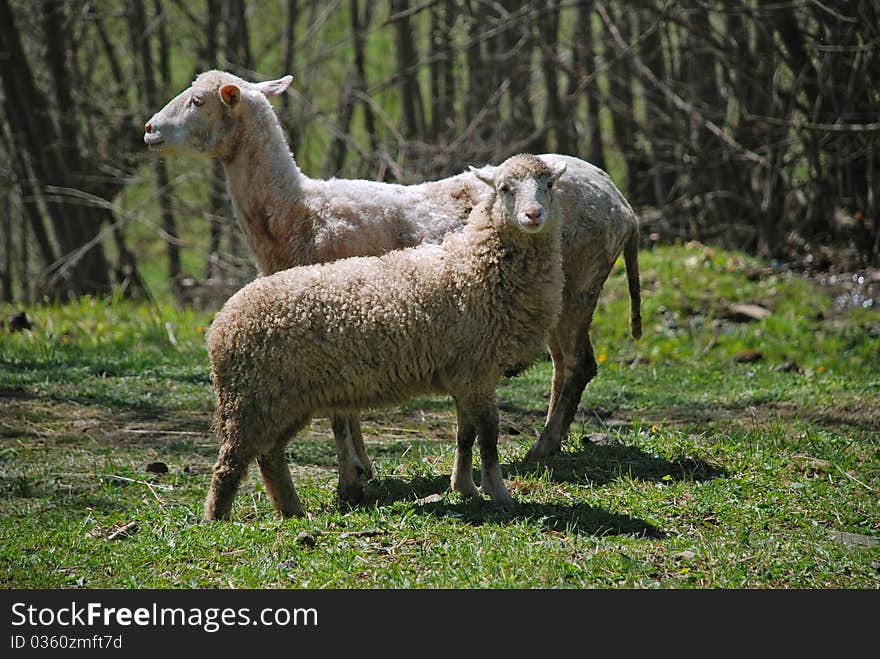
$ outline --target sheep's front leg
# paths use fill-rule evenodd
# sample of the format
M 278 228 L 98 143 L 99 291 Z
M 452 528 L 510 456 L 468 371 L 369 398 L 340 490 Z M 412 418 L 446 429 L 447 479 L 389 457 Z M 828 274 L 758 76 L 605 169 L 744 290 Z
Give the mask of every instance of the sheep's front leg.
M 498 412 L 493 398 L 492 405 L 481 411 L 477 421 L 478 437 L 481 459 L 481 490 L 489 496 L 493 502 L 505 508 L 509 508 L 515 506 L 513 500 L 502 478 L 497 447 L 498 433 Z
M 357 436 L 360 437 L 359 415 L 347 416 L 334 414 L 330 417 L 337 449 L 338 475 L 338 483 L 337 492 L 340 502 L 350 505 L 356 504 L 363 500 L 365 482 L 367 478 L 367 470 L 359 457 L 357 448 L 352 431 L 352 421 L 354 421 Z
M 470 396 L 466 399 L 457 399 L 456 404 L 459 411 L 460 437 L 464 441 L 457 445 L 456 460 L 456 468 L 452 475 L 462 474 L 458 477 L 464 482 L 464 466 L 472 485 L 471 467 L 471 451 L 474 430 L 479 442 L 481 461 L 481 483 L 480 490 L 491 498 L 494 503 L 504 507 L 513 507 L 513 501 L 503 481 L 499 461 L 497 448 L 498 430 L 498 414 L 494 391 Z M 467 434 L 461 435 L 461 418 L 465 417 Z
M 373 478 L 372 464 L 366 452 L 361 429 L 361 421 L 359 413 L 353 413 L 348 416 L 349 431 L 354 449 L 364 469 L 364 476 L 365 480 L 369 480 Z
M 455 456 L 451 479 L 452 490 L 466 497 L 480 497 L 480 492 L 473 480 L 472 463 L 472 449 L 476 436 L 476 426 L 469 411 L 455 398 L 457 417 L 457 432 Z

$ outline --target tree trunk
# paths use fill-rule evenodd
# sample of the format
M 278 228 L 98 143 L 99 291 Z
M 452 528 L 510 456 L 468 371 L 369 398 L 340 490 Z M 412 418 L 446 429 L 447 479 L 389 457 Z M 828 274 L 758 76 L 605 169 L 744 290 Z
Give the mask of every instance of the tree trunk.
M 430 109 L 431 122 L 428 131 L 428 137 L 436 142 L 445 120 L 441 115 L 444 108 L 442 95 L 443 45 L 443 24 L 440 7 L 437 3 L 430 7 L 429 28 L 429 90 L 431 102 Z
M 588 96 L 587 145 L 588 160 L 597 167 L 604 170 L 607 168 L 600 119 L 600 103 L 598 89 L 598 80 L 596 76 L 596 40 L 593 36 L 592 27 L 592 0 L 584 0 L 578 7 L 576 35 L 578 66 L 583 72 L 585 77 L 590 80 Z
M 238 75 L 246 79 L 252 79 L 253 62 L 244 0 L 227 0 L 225 10 L 225 58 L 229 63 L 229 68 Z M 242 230 L 236 223 L 228 222 L 224 225 L 226 232 L 228 251 L 230 258 L 234 261 L 240 277 L 245 277 L 247 266 L 251 261 L 247 254 L 247 250 L 242 239 Z
M 368 99 L 358 97 L 365 94 L 366 86 L 365 57 L 365 32 L 372 18 L 372 3 L 367 2 L 363 22 L 361 18 L 358 0 L 349 0 L 349 15 L 354 55 L 352 68 L 344 84 L 339 97 L 336 115 L 337 119 L 334 138 L 329 148 L 324 168 L 326 174 L 334 176 L 338 175 L 343 169 L 350 139 L 350 126 L 353 118 L 355 105 L 360 101 L 364 112 L 364 119 L 370 142 L 371 152 L 376 158 L 379 148 L 374 115 Z
M 505 0 L 503 4 L 507 10 L 507 15 L 501 17 L 501 21 L 508 20 L 510 25 L 501 32 L 501 51 L 505 58 L 499 63 L 501 76 L 506 78 L 509 84 L 507 92 L 510 110 L 503 133 L 506 144 L 517 143 L 516 151 L 544 151 L 546 146 L 544 138 L 545 132 L 536 130 L 536 123 L 532 112 L 531 91 L 531 55 L 534 44 L 533 33 L 534 21 L 531 2 L 527 0 Z M 504 157 L 513 154 L 505 153 Z
M 222 165 L 218 160 L 213 159 L 208 182 L 208 208 L 209 242 L 207 262 L 205 268 L 205 278 L 210 279 L 218 278 L 220 274 L 220 257 L 221 239 L 225 222 L 224 213 L 227 208 L 225 196 L 225 176 Z M 212 69 L 218 67 L 218 59 L 220 36 L 221 0 L 206 0 L 205 42 L 201 55 L 202 60 L 200 64 L 201 69 Z
M 13 224 L 12 217 L 13 199 L 12 188 L 5 190 L 3 208 L 0 212 L 0 229 L 2 229 L 3 239 L 2 249 L 3 253 L 3 264 L 0 270 L 0 301 L 10 303 L 14 301 L 13 280 L 13 264 L 12 260 L 13 246 Z
M 95 170 L 94 163 L 86 162 L 75 148 L 77 133 L 73 124 L 71 134 L 59 135 L 52 120 L 49 100 L 37 87 L 21 43 L 14 16 L 7 0 L 0 0 L 0 50 L 7 55 L 0 59 L 0 74 L 3 82 L 4 102 L 11 131 L 29 157 L 35 186 L 34 195 L 45 196 L 46 186 L 56 186 L 60 189 L 83 189 L 84 174 Z M 61 204 L 53 200 L 45 206 L 65 261 L 55 266 L 52 275 L 56 289 L 49 292 L 61 295 L 100 294 L 109 292 L 111 287 L 108 266 L 101 243 L 97 239 L 101 223 L 106 215 L 105 211 L 81 205 Z M 61 26 L 62 17 L 58 15 L 56 4 L 43 5 L 43 27 L 47 42 L 53 45 L 47 49 L 47 57 L 51 59 L 50 70 L 60 73 L 67 57 L 65 33 Z M 69 76 L 54 81 L 53 98 L 72 98 L 67 86 L 70 82 Z
M 349 74 L 340 93 L 336 114 L 335 134 L 328 151 L 324 169 L 325 174 L 329 176 L 337 176 L 343 169 L 347 152 L 349 131 L 356 101 L 355 97 L 357 74 L 354 69 Z
M 226 57 L 230 62 L 230 68 L 237 74 L 246 79 L 251 79 L 252 58 L 248 26 L 246 17 L 244 0 L 227 0 L 224 19 L 226 31 Z
M 478 161 L 488 157 L 494 150 L 492 146 L 496 142 L 499 113 L 498 101 L 493 97 L 497 87 L 495 75 L 497 68 L 493 64 L 493 60 L 496 55 L 493 39 L 484 35 L 483 30 L 487 29 L 493 22 L 488 3 L 477 0 L 466 0 L 469 16 L 468 44 L 466 55 L 468 74 L 468 80 L 466 104 L 466 116 L 472 124 L 473 139 L 469 143 L 469 147 L 464 155 L 465 159 Z
M 211 279 L 219 278 L 221 274 L 220 265 L 220 247 L 222 228 L 226 223 L 230 223 L 226 216 L 229 210 L 229 205 L 226 195 L 226 189 L 225 176 L 222 164 L 218 159 L 213 159 L 209 181 L 209 250 L 208 261 L 206 267 L 206 278 Z
M 560 95 L 557 59 L 559 58 L 558 47 L 559 15 L 560 9 L 558 0 L 548 4 L 541 26 L 541 31 L 543 42 L 541 50 L 541 62 L 547 101 L 547 120 L 548 128 L 554 135 L 556 152 L 572 155 L 576 155 L 577 147 L 573 119 L 570 115 L 569 103 L 564 103 Z
M 148 24 L 146 10 L 143 0 L 131 0 L 128 4 L 128 18 L 132 51 L 138 54 L 138 67 L 140 84 L 137 84 L 142 105 L 148 108 L 158 108 L 160 103 L 151 46 L 146 28 Z M 153 161 L 156 178 L 156 189 L 165 241 L 169 280 L 173 292 L 177 297 L 181 270 L 177 228 L 173 212 L 170 184 L 166 160 L 162 158 L 158 158 Z M 165 30 L 160 0 L 154 0 L 158 30 L 160 57 L 159 74 L 165 88 L 170 85 L 170 67 L 167 36 Z M 134 256 L 126 251 L 123 255 L 131 261 L 120 265 L 130 269 Z M 125 242 L 121 232 L 114 232 L 117 244 Z
M 13 180 L 11 186 L 20 202 L 25 224 L 22 229 L 22 234 L 26 233 L 26 226 L 31 226 L 38 247 L 41 260 L 47 266 L 53 264 L 58 258 L 58 253 L 50 238 L 43 216 L 36 202 L 26 200 L 26 196 L 33 196 L 33 175 L 29 166 L 26 147 L 22 142 L 21 134 L 14 132 L 6 121 L 2 121 L 0 125 L 2 129 L 7 152 L 10 156 L 9 161 L 11 173 Z M 10 116 L 8 99 L 3 98 L 3 106 L 6 118 Z M 15 153 L 19 153 L 19 157 L 11 157 Z
M 606 58 L 611 62 L 608 70 L 609 88 L 608 105 L 611 111 L 613 120 L 612 124 L 614 139 L 626 165 L 628 186 L 627 191 L 630 197 L 634 197 L 644 178 L 644 160 L 639 151 L 636 141 L 636 123 L 634 115 L 634 98 L 632 86 L 633 76 L 629 52 L 621 51 L 610 37 L 606 41 L 605 50 Z M 632 43 L 634 17 L 629 9 L 624 9 L 617 4 L 611 4 L 610 13 L 619 31 Z
M 366 43 L 366 33 L 371 21 L 374 7 L 374 3 L 367 1 L 365 5 L 363 19 L 361 18 L 358 0 L 350 0 L 350 18 L 354 50 L 355 94 L 356 100 L 360 100 L 371 151 L 374 157 L 368 160 L 377 159 L 380 153 L 379 139 L 376 127 L 374 114 L 370 101 L 366 96 L 367 83 L 365 59 Z M 387 168 L 380 164 L 378 179 L 387 181 L 388 173 Z M 368 171 L 372 168 L 368 161 L 365 165 Z
M 285 23 L 284 40 L 284 51 L 281 74 L 289 74 L 293 72 L 296 38 L 295 29 L 299 13 L 297 0 L 288 0 Z M 281 95 L 282 115 L 283 123 L 287 129 L 290 145 L 293 152 L 297 152 L 299 146 L 301 126 L 294 120 L 293 112 L 290 106 L 291 96 L 288 92 Z
M 408 15 L 403 15 L 394 21 L 398 74 L 400 81 L 401 107 L 403 122 L 403 135 L 409 139 L 424 139 L 425 133 L 424 111 L 422 97 L 417 78 L 418 55 L 413 38 L 412 26 Z M 394 15 L 409 10 L 409 0 L 391 0 L 391 10 Z
M 665 96 L 656 92 L 653 87 L 643 86 L 643 93 L 646 116 L 644 130 L 646 140 L 651 146 L 651 165 L 646 174 L 650 176 L 649 187 L 643 190 L 640 196 L 647 202 L 661 208 L 670 201 L 674 192 L 676 178 L 675 173 L 677 165 L 673 132 L 670 122 L 671 109 Z M 669 76 L 664 55 L 662 32 L 661 26 L 648 23 L 643 30 L 644 35 L 640 49 L 640 54 L 644 63 L 657 79 L 663 81 L 668 80 Z M 648 19 L 649 13 L 645 12 L 641 15 Z

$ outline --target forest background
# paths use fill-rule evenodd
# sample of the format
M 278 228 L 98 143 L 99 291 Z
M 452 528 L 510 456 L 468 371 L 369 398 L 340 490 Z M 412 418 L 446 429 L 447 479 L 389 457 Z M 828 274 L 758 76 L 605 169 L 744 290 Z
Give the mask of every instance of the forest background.
M 256 273 L 240 230 L 232 218 L 220 165 L 189 158 L 159 159 L 148 153 L 142 141 L 143 123 L 203 70 L 220 67 L 254 81 L 294 74 L 294 86 L 275 105 L 299 166 L 312 177 L 354 177 L 412 183 L 448 175 L 519 152 L 575 154 L 607 170 L 641 216 L 644 246 L 693 240 L 743 251 L 804 272 L 849 271 L 878 265 L 880 238 L 878 151 L 880 147 L 880 6 L 870 1 L 845 2 L 741 0 L 731 2 L 459 0 L 285 0 L 133 0 L 123 3 L 106 0 L 0 0 L 0 95 L 0 301 L 28 302 L 112 291 L 213 306 Z

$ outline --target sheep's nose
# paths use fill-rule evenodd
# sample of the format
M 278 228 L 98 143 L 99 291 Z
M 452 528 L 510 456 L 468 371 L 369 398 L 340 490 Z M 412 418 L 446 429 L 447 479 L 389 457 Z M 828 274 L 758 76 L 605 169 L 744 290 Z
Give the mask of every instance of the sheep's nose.
M 543 211 L 542 207 L 536 206 L 531 206 L 524 210 L 524 214 L 531 220 L 537 220 L 541 218 Z

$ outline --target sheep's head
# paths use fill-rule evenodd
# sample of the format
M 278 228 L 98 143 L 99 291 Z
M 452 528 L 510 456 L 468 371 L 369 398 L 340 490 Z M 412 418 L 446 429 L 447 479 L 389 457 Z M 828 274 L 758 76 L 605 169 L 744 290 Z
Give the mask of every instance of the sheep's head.
M 553 201 L 552 190 L 554 184 L 564 172 L 567 166 L 563 163 L 555 169 L 536 156 L 525 154 L 520 154 L 509 158 L 488 174 L 471 166 L 470 171 L 481 181 L 493 188 L 495 195 L 493 205 L 493 213 L 501 213 L 504 221 L 512 223 L 521 230 L 527 233 L 536 233 L 542 231 L 547 223 Z
M 164 149 L 221 156 L 229 152 L 229 141 L 234 138 L 236 123 L 240 118 L 258 103 L 265 103 L 265 98 L 283 93 L 291 83 L 293 77 L 288 75 L 276 80 L 257 83 L 251 83 L 229 73 L 220 71 L 208 71 L 199 75 L 192 85 L 174 98 L 145 124 L 144 142 L 152 149 Z

